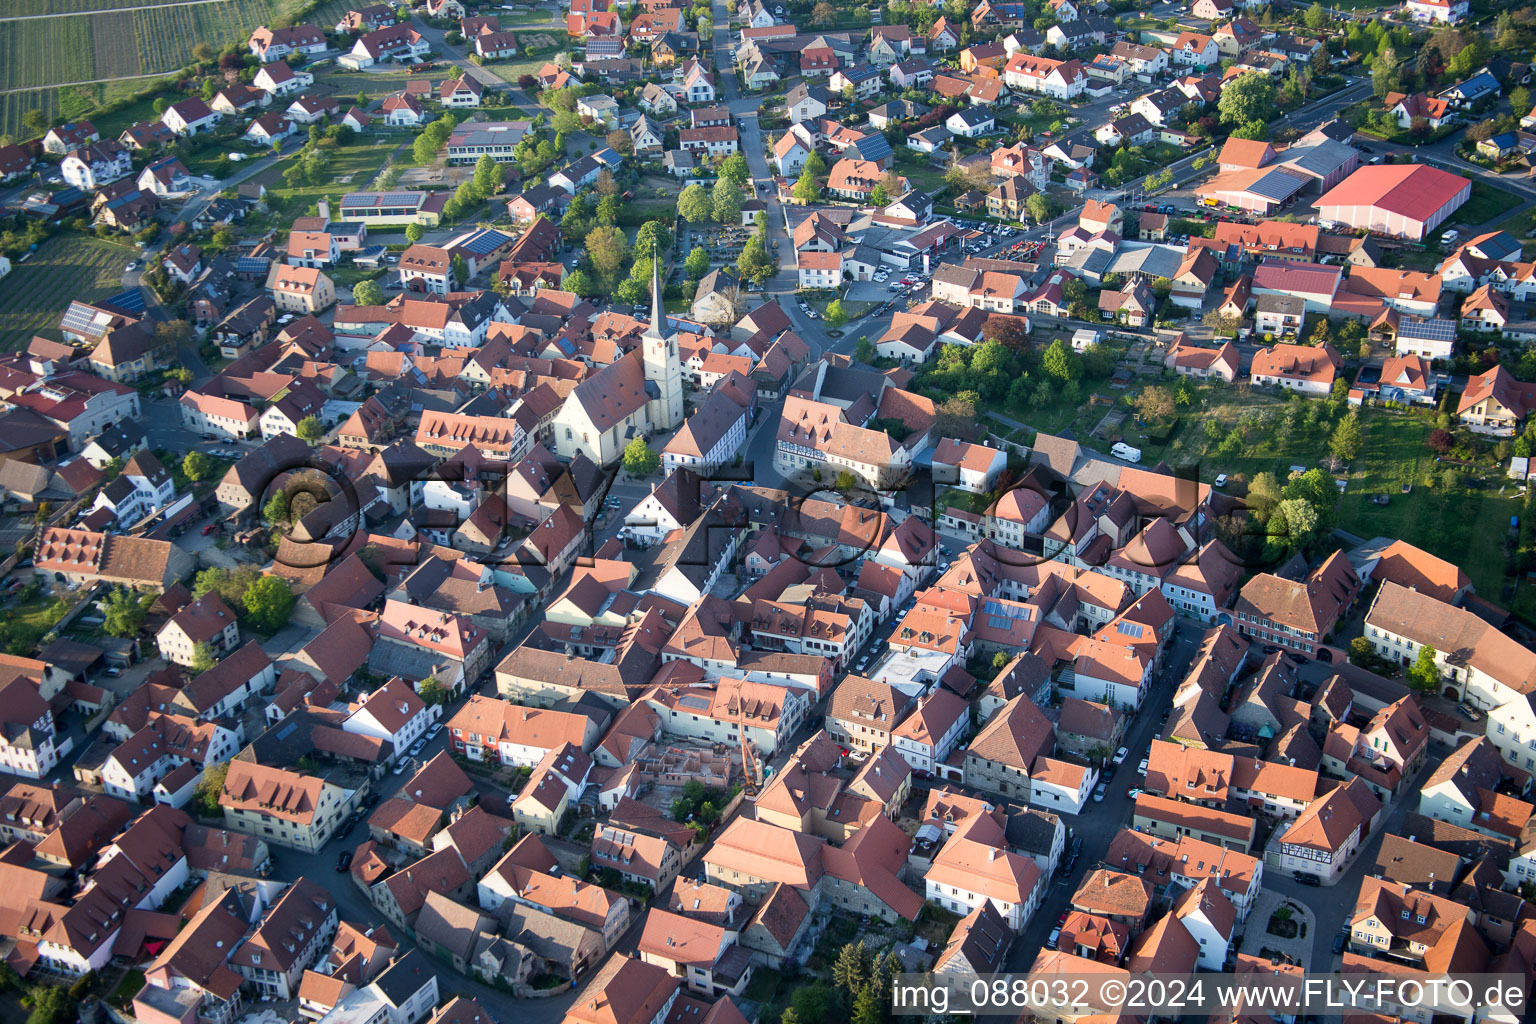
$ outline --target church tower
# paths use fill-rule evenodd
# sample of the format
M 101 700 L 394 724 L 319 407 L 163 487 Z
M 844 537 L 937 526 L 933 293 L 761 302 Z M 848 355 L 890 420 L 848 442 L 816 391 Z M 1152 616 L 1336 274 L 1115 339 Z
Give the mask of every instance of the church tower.
M 684 409 L 681 364 L 676 335 L 667 332 L 665 313 L 662 305 L 658 253 L 653 262 L 653 305 L 651 321 L 642 338 L 642 353 L 645 380 L 655 384 L 659 394 L 648 399 L 648 410 L 651 428 L 657 431 L 674 430 L 682 424 Z

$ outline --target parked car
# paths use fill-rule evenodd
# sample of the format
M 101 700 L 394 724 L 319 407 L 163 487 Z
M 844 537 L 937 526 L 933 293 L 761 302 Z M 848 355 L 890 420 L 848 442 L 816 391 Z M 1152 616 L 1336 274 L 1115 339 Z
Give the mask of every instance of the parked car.
M 1103 802 L 1107 795 L 1108 785 L 1106 781 L 1101 781 L 1096 787 L 1093 792 L 1092 797 L 1095 802 Z
M 1138 765 L 1137 774 L 1144 777 L 1147 773 L 1149 766 L 1149 758 L 1143 758 Z
M 337 873 L 344 873 L 349 870 L 353 857 L 352 851 L 344 850 L 339 855 L 335 868 Z
M 1332 946 L 1332 954 L 1337 955 L 1344 953 L 1349 937 L 1347 933 L 1342 932 L 1335 936 Z
M 1322 883 L 1320 877 L 1316 875 L 1307 873 L 1296 873 L 1294 876 L 1296 883 L 1311 887 L 1320 887 Z
M 1051 931 L 1046 944 L 1048 949 L 1055 949 L 1057 943 L 1061 934 L 1061 928 L 1058 926 Z
M 1116 752 L 1111 760 L 1114 765 L 1120 765 L 1128 758 L 1128 748 L 1121 746 Z

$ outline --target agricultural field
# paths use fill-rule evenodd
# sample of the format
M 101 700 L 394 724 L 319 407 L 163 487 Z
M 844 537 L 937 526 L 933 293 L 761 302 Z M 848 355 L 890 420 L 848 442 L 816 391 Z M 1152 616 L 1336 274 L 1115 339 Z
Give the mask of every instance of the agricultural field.
M 100 12 L 67 17 L 29 19 L 0 17 L 0 134 L 21 135 L 21 116 L 35 108 L 51 118 L 87 116 L 94 105 L 107 100 L 100 88 L 89 86 L 59 89 L 69 84 L 167 74 L 187 65 L 194 45 L 203 41 L 218 49 L 231 41 L 244 40 L 255 26 L 302 6 L 299 0 L 215 0 L 200 4 L 127 10 L 116 8 L 143 6 L 143 0 L 6 0 L 6 14 L 62 14 L 68 12 Z
M 94 12 L 148 5 L 152 0 L 7 0 L 4 14 L 0 16 L 0 20 L 32 16 L 70 14 L 84 17 Z M 211 3 L 219 3 L 225 0 L 206 0 Z
M 107 297 L 122 291 L 121 276 L 126 264 L 137 256 L 137 250 L 129 245 L 78 235 L 65 234 L 48 239 L 28 262 L 16 264 L 0 292 L 0 353 L 23 349 L 33 335 L 43 331 L 57 339 L 56 325 L 59 317 L 74 298 L 93 300 Z

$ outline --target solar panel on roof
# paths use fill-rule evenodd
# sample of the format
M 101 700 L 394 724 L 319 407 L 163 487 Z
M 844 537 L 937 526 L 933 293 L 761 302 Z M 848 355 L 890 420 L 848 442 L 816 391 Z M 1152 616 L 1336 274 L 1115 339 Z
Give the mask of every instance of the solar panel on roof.
M 1406 338 L 1423 340 L 1450 341 L 1455 338 L 1455 323 L 1449 319 L 1436 318 L 1425 320 L 1406 320 L 1400 324 L 1399 335 Z
M 1304 183 L 1293 175 L 1277 170 L 1259 177 L 1247 190 L 1272 201 L 1280 201 L 1288 198 L 1300 189 Z
M 103 304 L 115 307 L 125 312 L 132 313 L 142 313 L 146 307 L 145 301 L 141 292 L 136 288 L 122 292 L 105 300 Z
M 237 274 L 250 274 L 263 273 L 268 267 L 271 260 L 267 257 L 244 256 L 237 259 L 235 268 Z

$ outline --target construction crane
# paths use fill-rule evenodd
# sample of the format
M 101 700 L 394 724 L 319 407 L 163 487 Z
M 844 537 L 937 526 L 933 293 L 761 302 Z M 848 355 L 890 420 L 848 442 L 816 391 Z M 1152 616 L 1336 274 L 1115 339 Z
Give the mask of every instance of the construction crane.
M 738 727 L 738 735 L 741 748 L 743 768 L 747 781 L 747 791 L 749 795 L 756 795 L 762 784 L 762 776 L 758 762 L 747 738 L 743 717 L 744 709 L 739 694 L 736 703 L 736 723 Z

